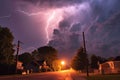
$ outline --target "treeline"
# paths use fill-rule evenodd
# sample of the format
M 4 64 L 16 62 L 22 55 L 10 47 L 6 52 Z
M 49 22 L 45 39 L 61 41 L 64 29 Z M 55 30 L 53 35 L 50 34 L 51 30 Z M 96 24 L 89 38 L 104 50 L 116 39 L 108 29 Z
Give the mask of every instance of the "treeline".
M 54 67 L 53 69 L 53 62 L 56 60 L 58 60 L 58 53 L 56 49 L 50 46 L 44 46 L 42 47 L 41 47 L 37 49 L 30 53 L 26 52 L 19 55 L 18 58 L 19 61 L 23 62 L 23 65 L 25 70 L 29 69 L 30 71 L 30 68 L 33 69 L 33 67 L 37 69 L 33 71 L 35 72 L 44 71 L 48 70 L 46 71 L 53 71 Z M 41 71 L 39 67 L 41 66 Z

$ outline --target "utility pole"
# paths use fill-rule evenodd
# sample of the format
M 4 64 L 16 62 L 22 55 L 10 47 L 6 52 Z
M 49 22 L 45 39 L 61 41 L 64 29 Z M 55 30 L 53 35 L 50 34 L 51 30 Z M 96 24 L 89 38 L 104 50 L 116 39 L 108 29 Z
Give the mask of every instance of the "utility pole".
M 16 59 L 16 68 L 15 73 L 17 73 L 17 68 L 18 56 L 20 45 L 20 41 L 18 39 L 17 48 Z
M 84 51 L 86 54 L 87 55 L 86 47 L 85 38 L 84 31 L 83 33 L 83 47 Z M 88 63 L 89 63 L 88 60 L 88 55 L 86 58 L 86 68 L 87 78 L 89 76 Z

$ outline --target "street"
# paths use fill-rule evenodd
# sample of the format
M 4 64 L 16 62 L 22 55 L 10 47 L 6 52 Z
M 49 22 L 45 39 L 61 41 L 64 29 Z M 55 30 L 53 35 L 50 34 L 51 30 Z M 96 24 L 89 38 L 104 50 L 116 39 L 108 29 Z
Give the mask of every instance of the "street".
M 76 76 L 78 75 L 73 72 L 74 71 L 68 70 L 63 70 L 65 71 L 51 72 L 37 73 L 35 73 L 27 75 L 22 75 L 10 76 L 6 76 L 0 77 L 0 80 L 86 80 L 86 79 L 80 76 Z

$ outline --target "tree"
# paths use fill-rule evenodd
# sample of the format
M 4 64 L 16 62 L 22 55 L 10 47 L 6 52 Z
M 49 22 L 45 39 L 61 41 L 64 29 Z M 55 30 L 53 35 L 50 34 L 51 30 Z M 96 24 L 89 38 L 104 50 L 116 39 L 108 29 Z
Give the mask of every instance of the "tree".
M 99 65 L 98 64 L 99 61 L 97 56 L 93 54 L 91 57 L 91 68 L 96 69 L 98 69 Z
M 86 69 L 86 68 L 88 64 L 87 54 L 85 53 L 83 48 L 81 47 L 77 52 L 77 53 L 73 59 L 71 63 L 71 67 L 76 70 L 82 70 Z
M 57 53 L 58 53 L 56 49 L 50 46 L 46 46 L 38 48 L 38 52 L 39 60 L 42 61 L 43 60 L 47 62 L 48 66 L 52 67 L 52 65 L 53 61 L 57 59 Z
M 115 59 L 116 61 L 120 61 L 120 56 L 116 56 Z
M 103 63 L 107 61 L 107 59 L 103 57 L 99 56 L 97 56 L 98 58 L 99 63 Z
M 13 53 L 14 55 L 14 51 L 13 47 L 14 47 L 12 43 L 14 38 L 12 34 L 8 28 L 4 27 L 1 27 L 0 25 L 0 74 L 10 74 L 14 73 L 15 69 L 14 61 L 14 57 Z
M 30 53 L 26 52 L 24 53 L 20 55 L 19 54 L 19 59 L 18 57 L 19 61 L 23 62 L 24 66 L 25 65 L 29 64 L 32 60 L 32 57 Z
M 62 65 L 61 67 L 61 61 L 59 60 L 54 60 L 52 64 L 53 69 L 54 71 L 58 71 L 61 70 Z
M 32 52 L 32 56 L 33 60 L 38 61 L 39 59 L 39 55 L 37 54 L 39 54 L 37 50 L 35 50 Z
M 111 57 L 107 58 L 107 61 L 114 61 L 116 59 L 114 57 Z
M 13 56 L 14 52 L 13 46 L 14 47 L 12 43 L 13 43 L 13 40 L 14 38 L 12 34 L 9 29 L 5 27 L 6 28 L 4 28 L 0 26 L 0 64 L 13 64 L 14 62 L 14 54 Z

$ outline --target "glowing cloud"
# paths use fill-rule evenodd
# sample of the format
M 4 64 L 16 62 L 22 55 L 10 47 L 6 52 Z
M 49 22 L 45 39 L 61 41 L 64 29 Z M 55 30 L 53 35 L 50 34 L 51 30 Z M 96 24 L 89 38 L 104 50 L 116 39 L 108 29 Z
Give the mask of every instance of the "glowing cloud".
M 63 19 L 62 15 L 61 11 L 62 13 L 62 11 L 58 9 L 59 10 L 51 10 L 53 11 L 49 12 L 48 17 L 49 18 L 45 20 L 47 20 L 47 24 L 45 28 L 46 33 L 47 43 L 49 42 L 52 36 L 53 32 L 54 29 L 58 28 L 58 26 L 59 22 Z
M 47 43 L 48 43 L 50 39 L 49 38 L 49 34 L 48 29 L 51 21 L 55 16 L 55 11 L 53 11 L 53 12 L 50 17 L 49 17 L 47 21 L 47 25 L 45 29 L 46 33 Z

